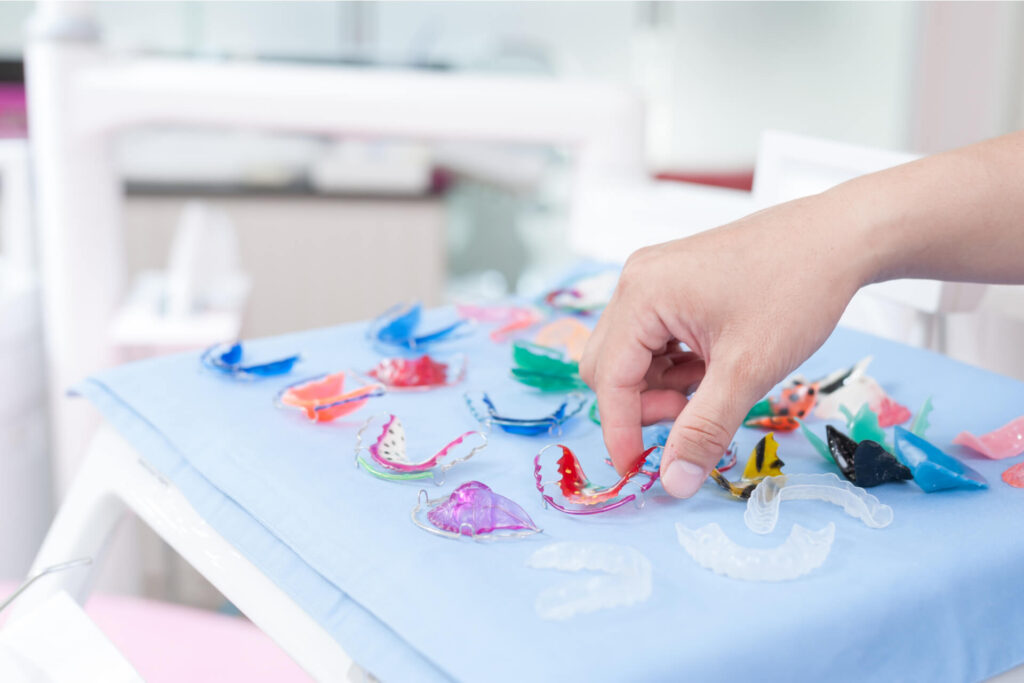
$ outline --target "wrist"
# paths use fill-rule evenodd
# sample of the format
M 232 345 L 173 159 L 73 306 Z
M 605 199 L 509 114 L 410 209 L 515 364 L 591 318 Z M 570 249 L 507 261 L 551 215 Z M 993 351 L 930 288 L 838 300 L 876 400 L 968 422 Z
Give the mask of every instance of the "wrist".
M 891 218 L 896 214 L 888 203 L 887 193 L 879 190 L 872 176 L 866 176 L 843 183 L 819 195 L 827 212 L 831 236 L 836 239 L 845 261 L 843 270 L 847 272 L 855 290 L 870 284 L 901 277 L 897 271 L 900 262 L 899 229 Z

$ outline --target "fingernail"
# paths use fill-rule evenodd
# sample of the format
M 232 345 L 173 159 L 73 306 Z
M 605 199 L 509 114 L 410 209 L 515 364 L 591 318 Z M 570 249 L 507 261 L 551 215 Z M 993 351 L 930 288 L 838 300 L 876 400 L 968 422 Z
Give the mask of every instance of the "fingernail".
M 683 459 L 678 459 L 670 463 L 664 475 L 661 479 L 664 489 L 674 497 L 683 498 L 690 498 L 702 486 L 706 478 L 705 472 L 698 465 Z

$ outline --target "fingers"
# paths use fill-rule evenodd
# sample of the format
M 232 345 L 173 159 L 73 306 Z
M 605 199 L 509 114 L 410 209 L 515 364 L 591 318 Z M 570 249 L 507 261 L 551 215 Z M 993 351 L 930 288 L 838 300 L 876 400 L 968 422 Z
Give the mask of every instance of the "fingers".
M 611 310 L 606 308 L 595 325 L 587 341 L 579 366 L 581 378 L 593 389 L 595 385 L 595 378 L 597 362 L 604 341 L 608 320 L 611 316 Z
M 686 397 L 677 391 L 667 390 L 653 390 L 640 393 L 641 417 L 641 425 L 648 425 L 663 421 L 676 419 L 687 403 Z M 637 454 L 641 453 L 644 447 L 641 434 L 640 446 L 633 445 L 629 446 L 630 450 L 623 451 L 622 454 L 611 456 L 612 463 L 621 475 L 635 462 Z M 603 417 L 602 427 L 605 423 Z M 631 450 L 637 448 L 641 450 Z
M 643 440 L 641 428 L 643 413 L 640 390 L 636 387 L 615 387 L 598 385 L 597 394 L 604 441 L 611 460 L 617 472 L 621 475 L 633 464 L 643 451 Z
M 655 360 L 645 378 L 647 387 L 651 389 L 670 389 L 685 395 L 692 393 L 693 389 L 703 378 L 706 370 L 706 366 L 703 360 L 693 354 L 680 363 L 667 364 L 663 361 Z
M 700 488 L 710 471 L 726 451 L 745 414 L 756 398 L 755 393 L 760 389 L 740 380 L 743 374 L 736 372 L 735 366 L 719 360 L 711 363 L 701 384 L 675 422 L 666 444 L 661 466 L 661 482 L 666 491 L 679 498 L 689 498 Z
M 669 344 L 665 347 L 652 353 L 652 361 L 649 374 L 660 374 L 675 366 L 683 365 L 689 362 L 697 361 L 701 360 L 700 356 L 691 351 L 682 351 L 678 349 L 674 349 Z
M 686 405 L 687 401 L 686 397 L 677 391 L 667 390 L 650 390 L 641 393 L 641 412 L 643 425 L 648 425 L 665 420 L 675 420 Z
M 644 406 L 641 396 L 646 387 L 645 378 L 652 361 L 652 348 L 660 348 L 667 340 L 667 334 L 653 326 L 645 327 L 630 320 L 624 323 L 615 311 L 605 311 L 614 315 L 605 326 L 605 335 L 594 372 L 592 385 L 597 395 L 605 444 L 614 465 L 620 473 L 629 467 L 644 451 L 641 427 L 644 417 Z M 668 394 L 660 393 L 652 396 L 648 401 L 650 414 L 664 414 L 681 407 L 678 398 L 671 398 Z

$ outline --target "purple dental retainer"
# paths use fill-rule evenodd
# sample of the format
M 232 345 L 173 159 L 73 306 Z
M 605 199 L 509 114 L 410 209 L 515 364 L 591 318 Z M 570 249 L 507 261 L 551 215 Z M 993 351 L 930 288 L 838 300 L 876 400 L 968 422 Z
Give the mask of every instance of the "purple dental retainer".
M 541 532 L 522 507 L 513 501 L 493 491 L 482 482 L 471 481 L 458 486 L 447 498 L 429 499 L 425 490 L 421 490 L 418 501 L 411 514 L 412 521 L 421 528 L 437 535 L 457 539 L 467 536 L 476 540 L 492 540 L 521 538 Z M 421 517 L 421 513 L 426 510 L 426 522 Z

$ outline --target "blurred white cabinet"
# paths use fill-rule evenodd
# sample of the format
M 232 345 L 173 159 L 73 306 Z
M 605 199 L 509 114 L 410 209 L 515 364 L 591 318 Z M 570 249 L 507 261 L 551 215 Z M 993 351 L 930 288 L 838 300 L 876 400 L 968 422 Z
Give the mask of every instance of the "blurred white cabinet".
M 374 317 L 395 302 L 415 296 L 429 306 L 440 303 L 445 277 L 445 206 L 441 198 L 356 198 L 303 195 L 251 196 L 241 194 L 203 198 L 207 203 L 226 212 L 237 229 L 243 270 L 252 276 L 252 289 L 242 332 L 245 337 L 268 335 Z M 123 215 L 129 275 L 164 265 L 176 222 L 188 197 L 128 194 Z

